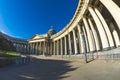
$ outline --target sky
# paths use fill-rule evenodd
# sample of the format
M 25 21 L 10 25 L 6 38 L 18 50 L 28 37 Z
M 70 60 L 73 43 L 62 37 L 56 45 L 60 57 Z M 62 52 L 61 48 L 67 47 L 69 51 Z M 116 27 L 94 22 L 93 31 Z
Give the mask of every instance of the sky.
M 76 10 L 78 4 L 78 0 L 0 0 L 0 31 L 5 33 L 11 36 L 24 39 L 28 39 L 35 35 L 36 34 L 43 34 L 47 33 L 48 30 L 52 27 L 54 28 L 56 32 L 59 32 L 61 30 L 69 23 L 73 16 Z

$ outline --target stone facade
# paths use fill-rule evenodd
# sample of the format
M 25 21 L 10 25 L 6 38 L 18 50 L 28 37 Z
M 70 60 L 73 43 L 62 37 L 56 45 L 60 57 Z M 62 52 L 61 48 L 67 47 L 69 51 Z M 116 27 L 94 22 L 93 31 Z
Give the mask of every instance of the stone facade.
M 67 55 L 72 56 L 70 55 L 75 55 L 82 54 L 86 52 L 88 53 L 91 52 L 95 52 L 104 50 L 108 50 L 119 47 L 120 45 L 120 10 L 119 5 L 120 7 L 119 0 L 79 0 L 77 8 L 75 13 L 73 17 L 69 23 L 60 31 L 58 33 L 54 34 L 49 37 L 47 33 L 46 34 L 36 35 L 32 37 L 32 38 L 28 40 L 28 53 L 32 54 L 47 55 L 60 55 L 62 56 Z

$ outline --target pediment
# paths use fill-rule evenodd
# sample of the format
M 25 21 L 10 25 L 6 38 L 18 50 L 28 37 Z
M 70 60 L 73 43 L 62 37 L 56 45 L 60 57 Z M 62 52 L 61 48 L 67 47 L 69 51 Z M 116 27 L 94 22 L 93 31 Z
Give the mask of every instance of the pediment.
M 40 38 L 38 35 L 34 35 L 31 39 L 32 40 Z
M 35 35 L 28 40 L 28 41 L 33 40 L 41 39 L 45 39 L 47 36 L 47 34 L 40 34 L 42 35 L 35 34 Z
M 40 37 L 36 35 L 37 36 L 35 36 L 31 39 L 36 39 L 40 38 Z

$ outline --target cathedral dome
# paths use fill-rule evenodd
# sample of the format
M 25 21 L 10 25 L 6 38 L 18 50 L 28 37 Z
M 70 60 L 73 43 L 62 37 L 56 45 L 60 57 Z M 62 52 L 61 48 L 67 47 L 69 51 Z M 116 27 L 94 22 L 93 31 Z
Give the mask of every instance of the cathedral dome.
M 55 34 L 57 32 L 52 28 L 51 27 L 48 31 L 48 34 L 51 35 Z

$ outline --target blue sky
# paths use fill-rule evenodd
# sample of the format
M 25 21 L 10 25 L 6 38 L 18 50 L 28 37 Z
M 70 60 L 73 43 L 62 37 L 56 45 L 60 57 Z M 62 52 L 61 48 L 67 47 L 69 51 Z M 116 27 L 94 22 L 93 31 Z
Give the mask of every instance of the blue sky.
M 19 38 L 28 39 L 34 35 L 35 34 L 43 34 L 47 32 L 51 27 L 52 25 L 57 32 L 61 30 L 61 29 L 67 25 L 72 18 L 76 9 L 78 2 L 78 0 L 0 0 L 0 31 L 1 31 L 15 37 Z

